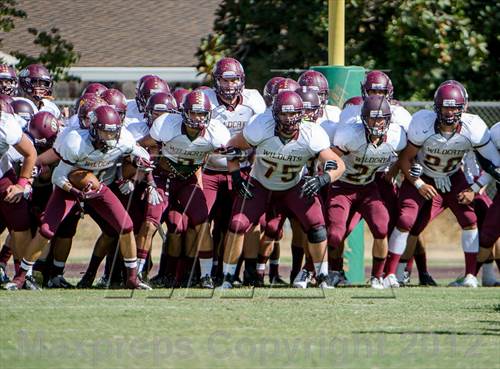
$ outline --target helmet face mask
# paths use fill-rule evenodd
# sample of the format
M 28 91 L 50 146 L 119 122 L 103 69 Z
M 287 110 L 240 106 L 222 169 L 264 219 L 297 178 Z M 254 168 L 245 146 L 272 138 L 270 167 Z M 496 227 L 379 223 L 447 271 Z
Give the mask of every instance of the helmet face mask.
M 304 118 L 312 122 L 316 122 L 323 112 L 323 110 L 320 97 L 317 93 L 318 89 L 305 86 L 303 86 L 296 91 L 299 95 L 303 101 L 304 113 Z
M 89 132 L 94 146 L 100 150 L 107 151 L 116 147 L 118 143 L 120 135 L 122 122 L 119 115 L 111 106 L 105 105 L 97 108 L 93 111 L 89 113 L 90 128 Z
M 210 121 L 211 117 L 211 105 L 208 97 L 200 90 L 194 90 L 185 96 L 183 103 L 183 109 L 182 113 L 183 119 L 183 124 L 187 127 L 192 129 L 201 130 L 207 127 Z
M 277 132 L 282 135 L 288 137 L 295 135 L 299 131 L 301 122 L 304 115 L 304 108 L 302 99 L 296 92 L 290 91 L 283 91 L 277 95 L 273 104 L 272 111 L 273 117 L 276 123 Z
M 467 99 L 461 86 L 453 83 L 449 83 L 440 85 L 435 93 L 434 100 L 434 110 L 437 116 L 438 123 L 445 126 L 454 126 L 460 123 L 462 114 L 467 104 Z
M 383 137 L 387 133 L 392 115 L 390 106 L 385 96 L 377 95 L 371 95 L 366 97 L 361 109 L 361 118 L 366 130 L 367 134 L 372 137 L 379 138 Z
M 245 82 L 245 73 L 239 61 L 233 58 L 226 57 L 217 62 L 213 72 L 214 88 L 217 95 L 225 101 L 231 102 L 239 96 L 240 96 L 243 91 Z
M 17 76 L 14 68 L 5 64 L 0 64 L 0 93 L 5 95 L 14 96 L 17 94 L 18 82 Z

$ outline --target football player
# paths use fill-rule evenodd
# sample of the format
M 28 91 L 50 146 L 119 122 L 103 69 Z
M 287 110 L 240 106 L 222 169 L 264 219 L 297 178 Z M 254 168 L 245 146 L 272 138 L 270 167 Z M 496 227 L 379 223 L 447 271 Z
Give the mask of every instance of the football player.
M 441 86 L 436 90 L 434 98 L 434 111 L 422 110 L 414 114 L 408 132 L 408 145 L 399 158 L 399 165 L 405 176 L 400 192 L 399 205 L 399 216 L 396 226 L 389 239 L 389 255 L 387 265 L 387 276 L 384 281 L 394 287 L 399 286 L 395 274 L 400 257 L 405 250 L 409 234 L 416 235 L 420 234 L 427 224 L 447 207 L 453 212 L 462 229 L 462 246 L 465 257 L 465 277 L 460 285 L 468 287 L 477 287 L 476 268 L 476 260 L 479 244 L 476 215 L 472 206 L 460 200 L 464 191 L 469 191 L 470 187 L 460 166 L 465 154 L 471 150 L 475 150 L 496 165 L 500 163 L 500 157 L 491 140 L 486 124 L 477 116 L 462 116 L 467 97 L 459 86 L 449 83 Z M 422 166 L 424 174 L 417 180 L 409 174 L 413 159 Z M 420 211 L 426 211 L 420 218 L 417 225 L 416 221 Z
M 0 94 L 7 95 L 12 97 L 17 96 L 18 83 L 18 79 L 14 67 L 4 64 L 0 64 Z
M 309 239 L 309 248 L 316 269 L 318 283 L 321 288 L 330 288 L 326 258 L 326 231 L 320 201 L 317 195 L 321 188 L 336 180 L 344 170 L 344 165 L 341 159 L 331 151 L 328 137 L 321 127 L 303 120 L 303 102 L 299 95 L 292 91 L 283 91 L 276 95 L 272 109 L 272 118 L 265 114 L 258 115 L 239 133 L 229 141 L 228 147 L 234 147 L 235 157 L 239 150 L 246 150 L 254 147 L 256 151 L 255 161 L 247 181 L 240 174 L 238 159 L 228 160 L 228 168 L 232 178 L 233 188 L 239 195 L 233 205 L 230 227 L 225 241 L 224 264 L 224 280 L 221 289 L 232 288 L 237 263 L 243 248 L 244 234 L 257 225 L 261 216 L 268 210 L 270 202 L 279 203 L 284 208 L 284 212 L 289 212 L 298 218 Z M 317 156 L 325 165 L 325 174 L 303 179 L 303 168 L 307 161 Z
M 406 134 L 399 125 L 390 123 L 391 119 L 391 109 L 389 103 L 385 97 L 380 95 L 373 95 L 365 97 L 361 110 L 362 124 L 357 123 L 341 125 L 336 131 L 333 141 L 333 151 L 343 158 L 346 166 L 346 170 L 340 180 L 331 186 L 325 206 L 325 211 L 327 215 L 328 237 L 329 244 L 334 250 L 340 248 L 347 235 L 350 224 L 350 218 L 354 212 L 359 212 L 368 225 L 374 237 L 372 274 L 370 282 L 372 288 L 383 289 L 383 282 L 382 278 L 384 265 L 387 254 L 387 236 L 389 229 L 389 213 L 375 181 L 375 176 L 378 170 L 390 164 L 392 158 L 406 146 Z M 342 270 L 333 270 L 340 273 Z
M 200 284 L 202 288 L 214 288 L 211 276 L 213 261 L 213 247 L 208 220 L 209 212 L 208 200 L 203 190 L 203 183 L 200 177 L 200 168 L 204 165 L 207 156 L 220 149 L 226 144 L 230 136 L 229 131 L 220 120 L 211 118 L 212 107 L 208 96 L 200 90 L 195 90 L 188 94 L 184 99 L 182 115 L 176 114 L 164 114 L 155 120 L 150 130 L 149 136 L 142 141 L 146 146 L 151 147 L 161 144 L 161 152 L 155 173 L 159 192 L 165 200 L 163 210 L 167 209 L 175 204 L 179 204 L 189 219 L 189 228 L 186 235 L 186 253 L 193 262 L 195 257 L 199 258 L 201 273 Z M 163 211 L 158 215 L 159 220 Z
M 114 230 L 120 235 L 120 247 L 127 272 L 126 288 L 132 288 L 151 289 L 147 285 L 139 281 L 137 277 L 137 265 L 135 240 L 133 234 L 133 223 L 120 202 L 107 186 L 114 179 L 116 170 L 116 164 L 124 156 L 131 155 L 138 163 L 149 162 L 149 154 L 143 149 L 136 145 L 135 141 L 126 130 L 121 131 L 122 122 L 119 115 L 111 106 L 100 106 L 91 114 L 89 130 L 70 130 L 61 142 L 56 142 L 54 148 L 61 157 L 61 161 L 54 171 L 52 178 L 55 188 L 50 198 L 40 226 L 35 236 L 24 251 L 20 269 L 12 281 L 6 285 L 6 289 L 19 289 L 24 282 L 25 277 L 42 250 L 54 235 L 61 223 L 71 210 L 81 201 L 91 208 L 111 225 Z M 68 178 L 75 169 L 83 169 L 94 173 L 99 183 L 89 182 L 80 189 L 75 187 Z M 153 182 L 149 184 L 147 191 L 150 196 L 154 195 L 158 196 Z

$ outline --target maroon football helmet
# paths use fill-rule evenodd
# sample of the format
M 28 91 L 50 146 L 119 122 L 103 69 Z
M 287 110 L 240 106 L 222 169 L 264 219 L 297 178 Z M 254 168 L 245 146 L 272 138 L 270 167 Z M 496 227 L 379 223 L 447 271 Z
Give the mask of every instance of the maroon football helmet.
M 275 95 L 273 95 L 273 89 L 276 84 L 281 81 L 285 79 L 285 77 L 278 76 L 271 78 L 265 85 L 263 91 L 263 97 L 267 107 L 271 106 Z
M 89 120 L 90 124 L 89 131 L 93 142 L 96 147 L 102 150 L 107 150 L 116 147 L 119 139 L 122 125 L 122 121 L 117 111 L 112 106 L 107 105 L 97 107 L 94 111 L 89 113 Z
M 217 62 L 213 71 L 214 88 L 217 95 L 225 100 L 231 101 L 241 94 L 244 88 L 245 80 L 245 73 L 241 64 L 238 60 L 229 57 L 225 57 Z M 233 82 L 226 81 L 228 80 L 233 81 Z
M 4 64 L 0 64 L 0 94 L 3 94 L 13 96 L 17 94 L 18 83 L 18 79 L 14 68 L 8 65 Z
M 316 89 L 321 101 L 323 106 L 328 103 L 329 93 L 329 85 L 327 80 L 323 74 L 317 71 L 309 70 L 304 72 L 300 75 L 298 79 L 298 83 L 302 86 L 306 86 L 311 88 Z
M 202 91 L 198 90 L 194 90 L 185 96 L 183 104 L 183 112 L 182 110 L 184 124 L 188 127 L 196 129 L 203 129 L 208 126 L 211 118 L 211 105 L 209 99 Z M 191 113 L 197 113 L 197 116 L 195 118 L 191 117 Z
M 303 102 L 304 112 L 304 118 L 312 122 L 316 122 L 321 115 L 322 111 L 321 106 L 321 101 L 316 89 L 312 89 L 306 86 L 302 86 L 301 88 L 296 91 L 301 98 Z
M 94 94 L 84 94 L 79 100 L 79 104 L 77 109 L 77 113 L 79 120 L 79 124 L 81 129 L 89 129 L 90 127 L 89 114 L 93 111 L 98 107 L 107 105 L 106 101 L 105 101 L 100 97 Z
M 143 112 L 148 99 L 152 95 L 156 93 L 161 92 L 169 93 L 170 91 L 168 84 L 163 80 L 159 77 L 155 75 L 148 75 L 141 77 L 137 85 L 136 92 L 136 101 L 139 112 Z
M 345 101 L 343 105 L 342 109 L 344 109 L 348 106 L 353 106 L 362 105 L 363 103 L 363 98 L 360 96 L 354 96 Z
M 46 111 L 42 111 L 35 114 L 29 125 L 28 133 L 31 137 L 36 148 L 40 150 L 45 150 L 51 147 L 56 138 L 60 128 L 60 121 L 51 113 Z
M 14 114 L 14 109 L 13 111 L 12 105 L 5 100 L 4 99 L 0 99 L 0 113 L 3 113 Z
M 469 99 L 468 93 L 466 89 L 463 84 L 458 81 L 454 80 L 446 80 L 439 85 L 438 88 L 446 84 L 454 84 L 460 87 L 461 88 L 465 98 L 465 101 L 464 112 L 465 110 L 466 112 Z
M 101 94 L 101 98 L 105 100 L 107 104 L 115 108 L 115 110 L 121 115 L 122 121 L 125 117 L 127 108 L 127 100 L 125 95 L 120 91 L 116 89 L 108 89 Z
M 16 114 L 20 116 L 29 124 L 33 117 L 35 113 L 31 104 L 25 100 L 14 100 L 11 104 L 13 109 Z
M 188 90 L 184 88 L 177 88 L 173 93 L 173 97 L 174 97 L 176 101 L 177 107 L 178 107 L 180 111 L 182 108 L 183 101 L 186 95 L 189 94 L 189 90 Z
M 95 94 L 101 96 L 108 88 L 102 84 L 100 83 L 91 83 L 86 86 L 81 95 L 83 95 L 87 93 L 90 93 Z
M 466 97 L 462 88 L 458 85 L 454 83 L 450 83 L 446 84 L 442 84 L 436 91 L 434 97 L 434 110 L 437 115 L 438 124 L 453 125 L 460 123 L 461 117 L 466 105 Z M 442 113 L 442 107 L 458 108 L 458 111 L 454 112 L 450 112 Z
M 19 72 L 19 82 L 21 87 L 25 93 L 32 97 L 36 100 L 40 100 L 48 96 L 52 95 L 53 80 L 51 75 L 47 69 L 43 65 L 39 64 L 32 64 L 28 66 Z
M 285 78 L 285 79 L 278 81 L 274 86 L 271 93 L 275 98 L 280 92 L 287 91 L 295 91 L 301 87 L 296 81 L 290 78 Z
M 367 73 L 364 79 L 361 83 L 361 89 L 362 97 L 365 98 L 368 96 L 370 90 L 378 91 L 382 91 L 387 99 L 391 100 L 393 96 L 393 87 L 392 83 L 390 79 L 384 72 L 378 70 L 374 70 Z
M 276 123 L 277 131 L 286 136 L 290 136 L 298 132 L 300 123 L 302 122 L 304 108 L 302 99 L 295 91 L 282 91 L 277 94 L 273 102 L 272 111 L 273 117 Z
M 391 116 L 391 109 L 388 101 L 385 96 L 377 95 L 370 95 L 365 98 L 361 110 L 361 118 L 369 135 L 376 137 L 381 137 L 385 135 L 389 127 Z M 383 120 L 374 121 L 378 118 L 383 118 Z
M 145 117 L 147 121 L 148 126 L 151 127 L 155 119 L 159 116 L 164 113 L 177 113 L 177 104 L 175 98 L 169 93 L 165 93 L 161 92 L 153 95 L 148 99 L 145 109 Z

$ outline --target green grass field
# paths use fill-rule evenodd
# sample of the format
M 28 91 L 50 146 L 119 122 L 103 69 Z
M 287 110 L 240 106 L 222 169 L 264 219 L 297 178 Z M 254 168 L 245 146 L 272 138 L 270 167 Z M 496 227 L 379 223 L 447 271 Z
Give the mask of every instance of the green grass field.
M 0 345 L 0 368 L 9 368 L 293 368 L 334 367 L 353 368 L 366 367 L 389 368 L 500 368 L 500 289 L 417 288 L 377 291 L 364 288 L 341 288 L 323 293 L 317 289 L 300 290 L 285 289 L 235 289 L 223 295 L 217 291 L 211 299 L 205 290 L 176 290 L 169 299 L 170 291 L 162 290 L 135 292 L 132 298 L 117 298 L 131 296 L 125 291 L 80 290 L 76 291 L 45 290 L 41 292 L 0 292 L 0 318 L 3 336 Z

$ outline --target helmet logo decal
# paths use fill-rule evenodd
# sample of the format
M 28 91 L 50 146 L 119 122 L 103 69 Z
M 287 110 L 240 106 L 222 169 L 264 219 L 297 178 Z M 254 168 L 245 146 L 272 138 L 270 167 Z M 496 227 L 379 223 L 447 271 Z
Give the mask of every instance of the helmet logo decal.
M 453 107 L 457 106 L 456 100 L 454 99 L 443 99 L 442 106 L 449 107 Z

